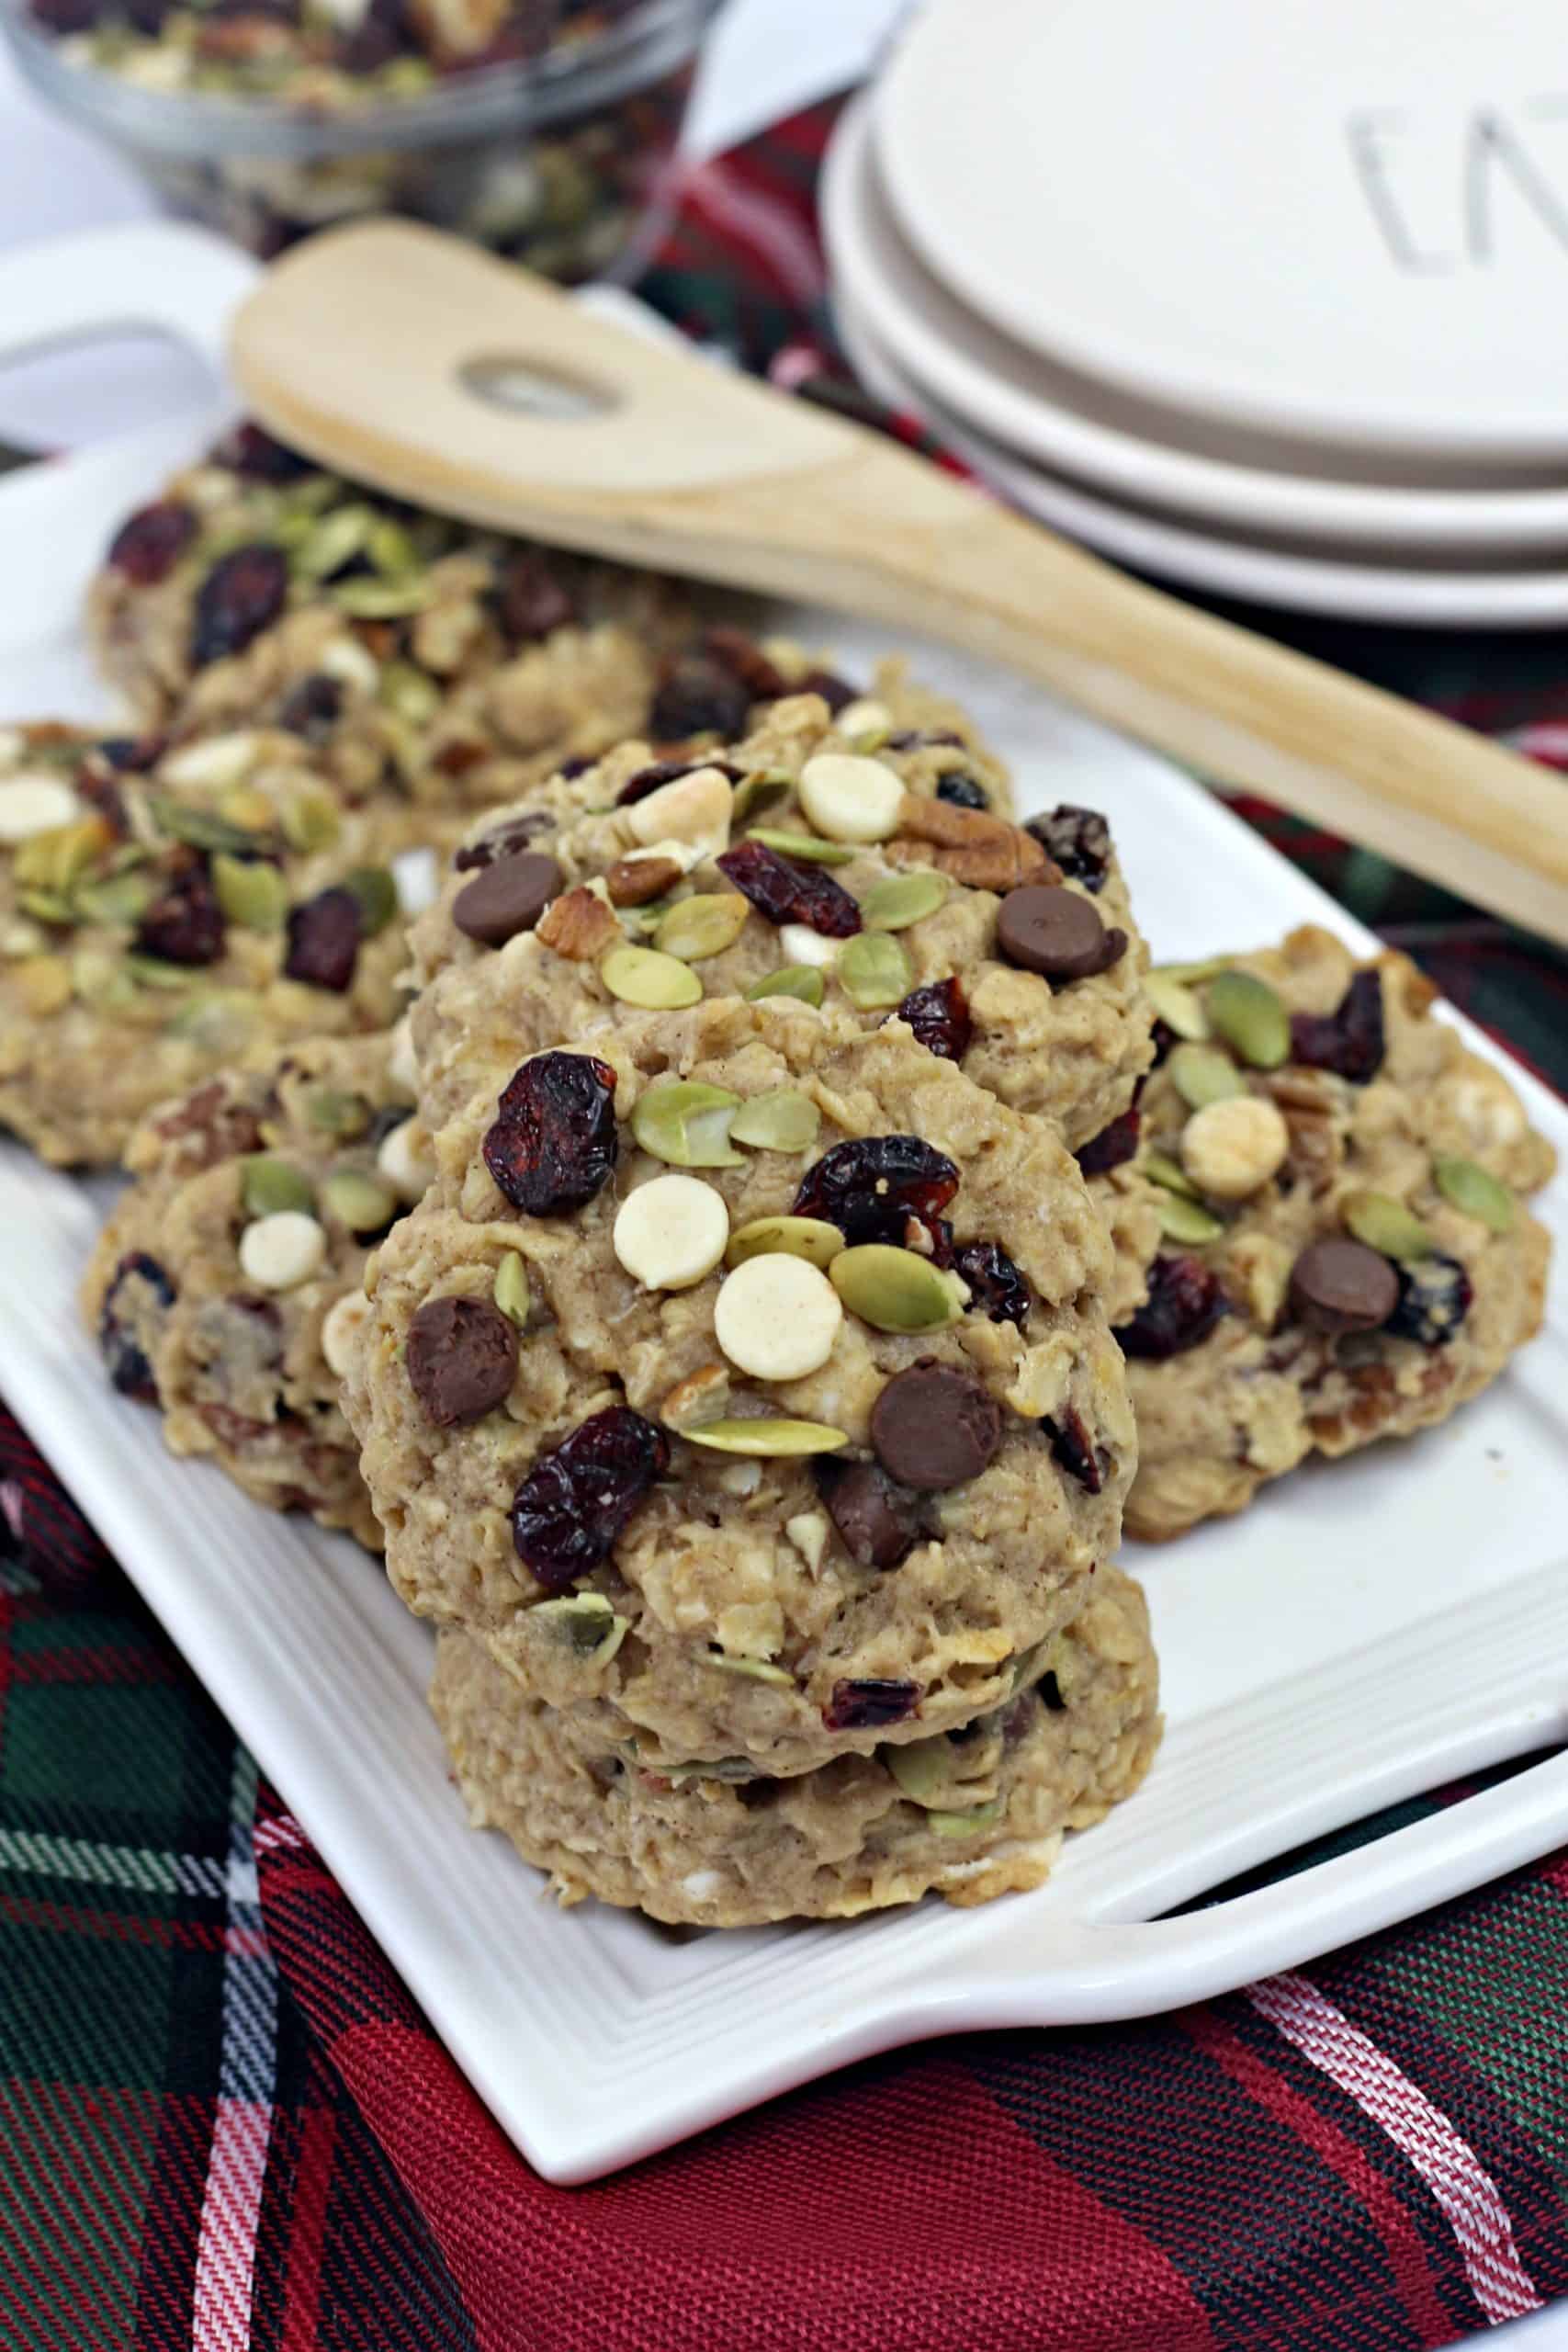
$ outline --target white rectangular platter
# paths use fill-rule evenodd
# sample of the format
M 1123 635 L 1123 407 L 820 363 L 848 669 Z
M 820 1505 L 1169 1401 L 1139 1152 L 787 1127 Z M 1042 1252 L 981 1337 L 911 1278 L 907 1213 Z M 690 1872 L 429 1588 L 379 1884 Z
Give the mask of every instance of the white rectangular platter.
M 0 1386 L 286 1798 L 480 2095 L 536 2167 L 561 2182 L 590 2178 L 855 2057 L 941 2030 L 1132 2017 L 1217 1993 L 1399 1919 L 1549 1849 L 1568 1827 L 1568 1756 L 1551 1758 L 1416 1826 L 1269 1888 L 1173 1920 L 1159 1916 L 1269 1857 L 1453 1774 L 1551 1747 L 1568 1736 L 1568 1532 L 1564 1531 L 1568 1195 L 1562 1182 L 1541 1204 L 1561 1245 L 1548 1330 L 1491 1393 L 1442 1430 L 1280 1483 L 1239 1521 L 1204 1529 L 1169 1551 L 1130 1554 L 1152 1600 L 1169 1727 L 1163 1753 L 1141 1793 L 1068 1851 L 1046 1889 L 970 1913 L 937 1905 L 843 1925 L 682 1936 L 592 1905 L 563 1914 L 539 1900 L 539 1879 L 499 1841 L 468 1832 L 422 1699 L 431 1644 L 353 1545 L 256 1510 L 210 1469 L 170 1462 L 151 1416 L 108 1391 L 73 1304 L 101 1194 L 0 1145 Z M 1188 957 L 1323 920 L 1362 948 L 1368 937 L 1192 782 L 998 672 L 918 647 L 919 669 L 968 701 L 1013 766 L 1028 807 L 1065 798 L 1103 808 L 1116 827 L 1142 921 L 1159 957 Z M 140 501 L 209 430 L 197 418 L 0 482 L 0 718 L 103 710 L 77 635 L 76 598 L 109 520 Z M 839 618 L 795 613 L 785 624 L 863 674 L 878 640 Z M 1568 1156 L 1568 1117 L 1553 1096 L 1515 1069 L 1532 1117 Z

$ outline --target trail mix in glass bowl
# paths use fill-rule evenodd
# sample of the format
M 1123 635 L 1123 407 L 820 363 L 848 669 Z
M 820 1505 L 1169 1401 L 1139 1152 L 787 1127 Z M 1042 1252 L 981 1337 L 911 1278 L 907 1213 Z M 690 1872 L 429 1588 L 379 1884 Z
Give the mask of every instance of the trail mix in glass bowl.
M 564 281 L 635 271 L 649 253 L 668 215 L 671 159 L 684 116 L 699 45 L 715 0 L 0 0 L 0 17 L 28 80 L 65 113 L 129 151 L 170 209 L 225 232 L 265 257 L 317 228 L 375 212 L 400 212 L 462 233 Z

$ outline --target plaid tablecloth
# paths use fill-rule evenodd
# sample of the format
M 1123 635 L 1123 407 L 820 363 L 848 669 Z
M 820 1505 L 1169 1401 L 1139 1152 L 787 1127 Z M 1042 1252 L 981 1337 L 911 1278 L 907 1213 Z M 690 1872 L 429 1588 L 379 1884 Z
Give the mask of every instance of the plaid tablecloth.
M 948 2041 L 857 2068 L 592 2188 L 552 2189 L 516 2157 L 452 2066 L 321 1862 L 16 1424 L 0 1414 L 0 2352 L 1106 2352 L 1434 2346 L 1568 2290 L 1568 1850 L 1439 1913 L 1231 1998 L 1134 2026 Z M 648 289 L 682 322 L 796 385 L 836 397 L 811 203 L 825 110 L 692 177 L 682 223 Z M 1244 813 L 1560 1086 L 1568 1084 L 1568 993 L 1562 957 L 1273 810 L 1247 803 Z M 1568 640 L 1439 638 L 1301 625 L 1291 637 L 1568 763 Z M 1458 1798 L 1452 1788 L 1352 1834 L 1359 1838 Z

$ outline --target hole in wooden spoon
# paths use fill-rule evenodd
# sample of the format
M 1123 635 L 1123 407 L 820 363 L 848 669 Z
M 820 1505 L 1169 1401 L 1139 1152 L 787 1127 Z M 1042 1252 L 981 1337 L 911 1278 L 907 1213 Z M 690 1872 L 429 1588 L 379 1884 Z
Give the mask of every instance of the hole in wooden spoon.
M 465 362 L 457 372 L 465 390 L 490 404 L 546 422 L 574 421 L 608 413 L 620 406 L 621 396 L 614 390 L 558 368 L 516 354 L 485 354 Z

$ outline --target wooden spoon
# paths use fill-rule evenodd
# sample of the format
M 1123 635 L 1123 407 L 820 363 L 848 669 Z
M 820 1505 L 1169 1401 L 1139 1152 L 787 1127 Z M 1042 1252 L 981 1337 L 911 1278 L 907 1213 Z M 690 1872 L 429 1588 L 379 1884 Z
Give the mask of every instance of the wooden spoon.
M 1538 767 L 1450 723 L 1139 583 L 885 439 L 744 378 L 604 323 L 540 280 L 439 232 L 378 220 L 317 236 L 278 261 L 236 315 L 231 366 L 246 400 L 267 425 L 327 466 L 412 501 L 474 522 L 657 568 L 823 604 L 933 635 L 1011 665 L 1209 777 L 1269 797 L 1491 909 L 1568 945 L 1568 787 Z

